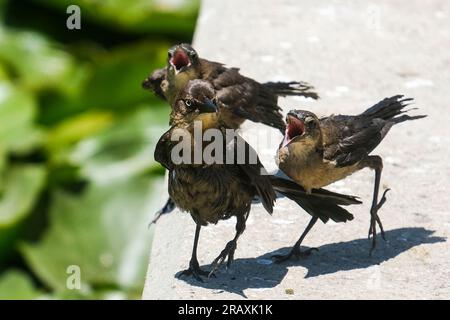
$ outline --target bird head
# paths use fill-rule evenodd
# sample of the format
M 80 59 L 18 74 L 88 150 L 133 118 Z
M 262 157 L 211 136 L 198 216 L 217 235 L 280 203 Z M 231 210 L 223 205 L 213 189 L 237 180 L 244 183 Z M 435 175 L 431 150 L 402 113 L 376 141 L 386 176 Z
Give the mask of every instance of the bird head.
M 173 75 L 177 75 L 180 73 L 184 73 L 196 68 L 198 64 L 199 60 L 197 52 L 193 49 L 191 45 L 184 43 L 178 44 L 172 47 L 168 50 L 168 68 L 169 72 L 175 74 Z
M 191 80 L 185 89 L 176 100 L 172 114 L 177 116 L 178 118 L 182 118 L 184 122 L 190 123 L 196 120 L 200 120 L 211 117 L 216 118 L 216 113 L 219 111 L 214 98 L 215 93 L 214 89 L 210 83 L 202 80 L 197 79 L 195 80 Z
M 307 143 L 315 145 L 320 142 L 321 138 L 320 123 L 318 117 L 314 114 L 308 111 L 300 110 L 292 110 L 288 112 L 286 119 L 286 124 L 287 122 L 284 138 L 280 146 L 280 148 L 299 142 L 303 144 Z

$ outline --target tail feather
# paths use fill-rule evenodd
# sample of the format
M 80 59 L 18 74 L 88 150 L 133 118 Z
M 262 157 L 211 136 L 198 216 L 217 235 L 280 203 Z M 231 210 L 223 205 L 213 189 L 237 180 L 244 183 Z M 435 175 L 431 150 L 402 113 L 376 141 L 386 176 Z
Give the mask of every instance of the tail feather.
M 396 124 L 406 121 L 419 119 L 427 117 L 426 115 L 408 116 L 410 115 L 401 115 L 403 116 L 396 117 L 391 120 Z
M 362 113 L 360 116 L 368 117 L 373 119 L 378 118 L 385 120 L 390 120 L 396 116 L 404 113 L 403 109 L 410 104 L 409 102 L 413 101 L 413 98 L 404 98 L 404 95 L 397 95 L 395 96 L 389 97 L 382 100 Z
M 313 190 L 312 194 L 307 194 L 305 190 L 299 185 L 292 181 L 276 177 L 271 177 L 271 179 L 274 190 L 282 194 L 288 198 L 294 201 L 312 216 L 317 216 L 325 223 L 330 219 L 336 222 L 345 222 L 353 219 L 353 215 L 340 206 L 345 206 L 353 204 L 361 204 L 357 197 L 339 194 L 322 189 Z
M 314 91 L 314 87 L 305 82 L 290 81 L 292 82 L 267 82 L 262 85 L 269 89 L 278 96 L 301 96 L 308 97 L 314 99 L 318 99 L 319 95 Z

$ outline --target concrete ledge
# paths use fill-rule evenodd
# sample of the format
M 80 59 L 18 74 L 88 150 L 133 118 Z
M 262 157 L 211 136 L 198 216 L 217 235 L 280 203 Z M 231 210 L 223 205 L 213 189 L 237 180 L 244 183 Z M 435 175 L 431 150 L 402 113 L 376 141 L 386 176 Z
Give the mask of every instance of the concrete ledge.
M 366 170 L 332 186 L 334 190 L 358 195 L 365 201 L 362 206 L 351 208 L 356 220 L 346 224 L 317 224 L 305 241 L 304 245 L 319 247 L 320 251 L 306 260 L 279 265 L 270 264 L 269 256 L 278 250 L 285 250 L 295 242 L 309 218 L 301 209 L 281 199 L 272 217 L 265 213 L 259 205 L 254 205 L 246 231 L 239 241 L 235 262 L 228 272 L 222 271 L 217 278 L 200 283 L 189 279 L 178 279 L 174 277 L 177 272 L 187 267 L 193 239 L 194 224 L 189 215 L 178 211 L 160 219 L 156 227 L 149 269 L 143 295 L 143 299 L 224 299 L 239 298 L 262 299 L 357 299 L 450 298 L 450 250 L 447 238 L 450 232 L 450 202 L 449 198 L 450 156 L 449 146 L 450 100 L 450 58 L 450 4 L 445 0 L 403 2 L 383 0 L 371 3 L 356 1 L 328 1 L 324 3 L 294 0 L 274 2 L 269 0 L 233 1 L 204 0 L 200 15 L 194 44 L 200 55 L 241 68 L 242 73 L 262 81 L 275 80 L 305 80 L 315 85 L 322 98 L 318 102 L 299 99 L 283 99 L 281 103 L 285 112 L 293 108 L 306 108 L 323 115 L 334 113 L 358 113 L 386 96 L 402 93 L 415 98 L 420 111 L 429 115 L 426 119 L 394 127 L 375 153 L 384 157 L 385 167 L 382 178 L 383 185 L 391 188 L 387 202 L 380 213 L 387 231 L 388 242 L 381 242 L 373 256 L 369 258 L 367 236 L 373 173 Z M 208 266 L 234 233 L 234 219 L 202 229 L 199 247 L 200 265 Z M 274 138 L 256 146 L 267 168 L 274 169 L 273 153 L 282 136 L 261 125 L 247 123 L 245 128 L 259 128 Z

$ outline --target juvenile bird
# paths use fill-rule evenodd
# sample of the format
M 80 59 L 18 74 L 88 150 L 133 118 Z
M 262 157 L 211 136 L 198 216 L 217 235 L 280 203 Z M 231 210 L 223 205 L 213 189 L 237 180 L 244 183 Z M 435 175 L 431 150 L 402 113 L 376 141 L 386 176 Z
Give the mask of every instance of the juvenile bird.
M 359 115 L 334 115 L 327 117 L 319 118 L 311 112 L 302 110 L 291 110 L 286 117 L 287 127 L 284 138 L 277 152 L 277 162 L 280 169 L 309 192 L 313 192 L 315 188 L 320 188 L 342 179 L 363 168 L 370 168 L 375 170 L 375 179 L 372 205 L 370 210 L 371 218 L 368 238 L 372 237 L 371 254 L 376 245 L 376 222 L 379 226 L 384 239 L 384 230 L 378 212 L 386 200 L 386 193 L 389 189 L 385 190 L 379 202 L 378 198 L 383 162 L 379 155 L 369 155 L 383 139 L 393 125 L 409 120 L 423 118 L 423 115 L 411 116 L 405 114 L 408 110 L 403 109 L 414 99 L 406 98 L 402 95 L 396 95 L 379 102 Z
M 179 93 L 183 91 L 190 80 L 199 79 L 209 82 L 214 90 L 215 97 L 225 108 L 223 118 L 228 128 L 238 128 L 246 119 L 262 123 L 278 129 L 283 133 L 285 126 L 278 102 L 278 96 L 302 96 L 317 99 L 319 95 L 312 91 L 313 87 L 304 82 L 270 82 L 262 84 L 250 78 L 241 75 L 238 68 L 227 68 L 221 63 L 215 62 L 200 58 L 195 50 L 188 44 L 178 44 L 168 50 L 167 67 L 154 71 L 143 83 L 143 87 L 152 90 L 155 94 L 168 101 L 172 106 Z
M 212 102 L 214 91 L 210 83 L 199 80 L 191 82 L 175 102 L 171 117 L 171 127 L 160 139 L 155 150 L 155 159 L 169 171 L 169 195 L 181 210 L 189 212 L 196 224 L 193 250 L 189 266 L 181 275 L 191 275 L 201 282 L 201 276 L 213 275 L 215 271 L 226 259 L 228 267 L 233 259 L 239 236 L 243 233 L 253 199 L 256 195 L 267 212 L 272 213 L 276 196 L 275 192 L 279 192 L 297 203 L 309 213 L 324 219 L 332 218 L 337 221 L 344 221 L 352 219 L 352 214 L 339 206 L 361 203 L 355 197 L 343 195 L 319 189 L 307 194 L 304 189 L 292 181 L 264 174 L 264 168 L 253 149 L 239 135 L 227 136 L 226 128 L 218 121 L 219 117 L 212 118 L 207 114 L 216 112 L 216 107 Z M 197 258 L 197 246 L 201 226 L 227 219 L 235 215 L 237 219 L 235 237 L 226 246 L 214 261 L 209 272 L 201 270 Z M 208 144 L 202 139 L 199 143 L 194 136 L 196 127 L 200 122 L 202 135 L 209 129 L 219 129 L 223 139 L 213 142 L 218 143 L 219 147 L 214 154 L 232 155 L 232 162 L 222 158 L 222 161 L 208 162 L 203 158 L 198 163 L 192 162 L 197 142 L 203 152 Z M 181 132 L 190 146 L 189 150 L 185 153 L 183 148 L 182 157 L 192 161 L 175 161 L 173 152 L 180 140 L 173 137 Z
M 179 44 L 172 47 L 168 50 L 167 67 L 155 70 L 143 83 L 143 88 L 151 90 L 158 96 L 168 101 L 172 107 L 177 97 L 185 88 L 191 80 L 198 79 L 204 80 L 210 83 L 213 90 L 216 103 L 221 106 L 221 119 L 228 128 L 237 129 L 246 119 L 265 124 L 278 129 L 284 134 L 285 126 L 278 102 L 278 96 L 302 96 L 317 99 L 318 96 L 313 87 L 304 82 L 268 82 L 262 84 L 250 78 L 241 75 L 238 68 L 227 68 L 223 64 L 200 58 L 195 50 L 188 44 Z M 176 207 L 170 197 L 163 208 L 157 212 L 152 223 L 156 222 L 161 214 L 169 213 Z M 212 112 L 209 117 L 216 117 Z

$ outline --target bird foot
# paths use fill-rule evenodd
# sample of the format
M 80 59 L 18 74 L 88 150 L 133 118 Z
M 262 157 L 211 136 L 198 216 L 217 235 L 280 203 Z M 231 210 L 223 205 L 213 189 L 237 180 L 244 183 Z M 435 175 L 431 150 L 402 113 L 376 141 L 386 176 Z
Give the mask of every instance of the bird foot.
M 228 242 L 226 246 L 219 255 L 213 262 L 212 264 L 212 268 L 208 276 L 208 277 L 213 276 L 214 276 L 214 273 L 218 270 L 225 260 L 226 258 L 227 260 L 227 268 L 229 268 L 234 258 L 234 253 L 236 249 L 237 245 L 236 240 L 232 240 Z
M 183 271 L 181 271 L 177 277 L 179 278 L 183 276 L 191 276 L 195 279 L 200 282 L 203 282 L 203 279 L 200 277 L 202 276 L 206 277 L 207 275 L 209 278 L 210 273 L 201 269 L 197 261 L 192 261 L 191 259 L 189 266 L 189 268 Z
M 378 211 L 383 205 L 386 201 L 386 196 L 387 192 L 391 189 L 386 189 L 383 194 L 381 199 L 376 206 L 372 207 L 370 212 L 371 216 L 370 227 L 369 226 L 368 238 L 372 237 L 372 245 L 370 250 L 369 255 L 372 255 L 373 250 L 376 248 L 376 223 L 379 226 L 382 238 L 386 241 L 386 239 L 384 229 L 381 220 L 378 215 L 377 213 Z
M 271 258 L 275 260 L 274 262 L 276 263 L 280 263 L 284 262 L 293 258 L 296 260 L 303 259 L 309 257 L 313 251 L 319 251 L 319 249 L 317 248 L 310 248 L 306 250 L 302 251 L 300 249 L 298 246 L 296 246 L 292 248 L 292 249 L 288 254 L 284 255 L 273 255 Z

